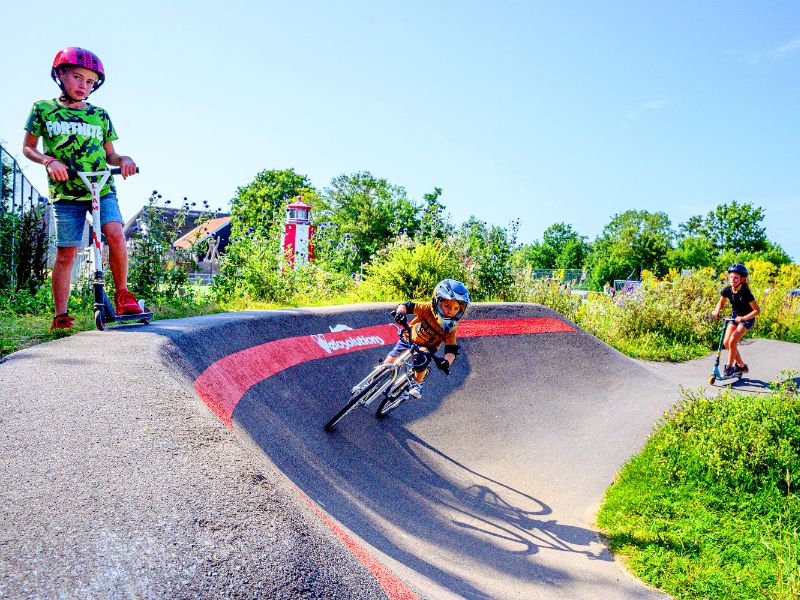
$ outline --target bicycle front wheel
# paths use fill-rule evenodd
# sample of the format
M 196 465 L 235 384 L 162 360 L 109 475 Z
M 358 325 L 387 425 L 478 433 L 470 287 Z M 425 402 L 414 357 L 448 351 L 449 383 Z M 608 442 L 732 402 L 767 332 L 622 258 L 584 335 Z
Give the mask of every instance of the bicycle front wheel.
M 351 396 L 347 404 L 326 423 L 324 427 L 325 431 L 331 431 L 339 421 L 340 421 L 360 404 L 365 404 L 371 401 L 373 395 L 379 392 L 382 387 L 393 377 L 393 369 L 384 368 L 378 371 L 366 385 Z

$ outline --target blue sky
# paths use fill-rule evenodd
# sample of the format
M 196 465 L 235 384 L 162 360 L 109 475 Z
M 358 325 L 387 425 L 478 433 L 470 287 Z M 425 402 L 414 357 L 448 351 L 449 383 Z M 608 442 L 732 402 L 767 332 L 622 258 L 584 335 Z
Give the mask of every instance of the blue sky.
M 120 136 L 116 149 L 135 158 L 143 173 L 118 185 L 124 217 L 131 217 L 155 188 L 173 199 L 207 200 L 223 209 L 238 188 L 264 169 L 294 168 L 323 189 L 337 175 L 365 170 L 406 188 L 412 199 L 441 186 L 445 204 L 456 223 L 472 215 L 500 226 L 520 218 L 520 242 L 531 243 L 551 224 L 565 221 L 592 241 L 614 214 L 630 209 L 667 212 L 674 226 L 732 199 L 764 207 L 768 237 L 800 261 L 800 167 L 800 3 L 787 2 L 434 2 L 271 2 L 142 1 L 124 6 L 68 5 L 47 0 L 3 7 L 4 34 L 0 39 L 4 78 L 0 140 L 19 157 L 25 119 L 33 101 L 57 95 L 48 70 L 58 49 L 75 44 L 94 50 L 104 62 L 109 79 L 91 100 L 109 111 Z M 28 177 L 44 190 L 44 170 L 21 158 Z

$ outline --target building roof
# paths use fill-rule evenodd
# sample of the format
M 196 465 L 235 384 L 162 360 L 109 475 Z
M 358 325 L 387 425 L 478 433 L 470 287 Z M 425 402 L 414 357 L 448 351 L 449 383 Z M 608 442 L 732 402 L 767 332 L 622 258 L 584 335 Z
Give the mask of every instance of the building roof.
M 169 229 L 173 228 L 179 213 L 185 213 L 185 217 L 181 229 L 184 231 L 190 231 L 197 227 L 197 221 L 202 217 L 208 215 L 208 211 L 202 211 L 194 210 L 188 211 L 178 208 L 171 208 L 156 206 L 152 208 L 158 216 L 167 220 L 171 224 Z M 123 228 L 124 234 L 126 239 L 130 239 L 132 236 L 136 227 L 141 225 L 143 214 L 149 207 L 143 207 L 130 219 L 126 223 Z M 216 213 L 214 217 L 221 218 L 230 216 L 226 213 Z
M 196 227 L 181 237 L 173 243 L 174 247 L 179 248 L 188 249 L 206 239 L 210 236 L 216 234 L 232 221 L 230 215 L 218 218 L 212 219 Z

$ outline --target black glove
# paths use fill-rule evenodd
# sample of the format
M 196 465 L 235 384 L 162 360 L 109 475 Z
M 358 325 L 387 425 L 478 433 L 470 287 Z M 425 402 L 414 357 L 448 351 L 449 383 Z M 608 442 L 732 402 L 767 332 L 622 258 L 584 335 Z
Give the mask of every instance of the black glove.
M 394 313 L 394 319 L 396 323 L 403 325 L 407 323 L 407 313 L 398 311 Z
M 450 364 L 445 358 L 434 356 L 434 360 L 437 366 L 445 375 L 449 375 L 450 371 Z

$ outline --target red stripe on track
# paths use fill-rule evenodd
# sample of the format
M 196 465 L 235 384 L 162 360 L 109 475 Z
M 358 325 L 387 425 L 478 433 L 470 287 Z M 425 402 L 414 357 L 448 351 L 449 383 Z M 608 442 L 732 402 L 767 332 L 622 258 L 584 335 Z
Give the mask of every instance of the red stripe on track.
M 418 596 L 382 564 L 371 556 L 342 528 L 337 524 L 298 490 L 298 492 L 305 501 L 345 545 L 352 553 L 371 573 L 385 591 L 389 600 L 418 600 Z
M 547 317 L 547 318 L 488 319 L 482 320 L 467 320 L 458 325 L 458 337 L 474 337 L 547 333 L 564 332 L 575 332 L 574 328 L 568 324 L 556 318 Z
M 308 361 L 391 344 L 397 340 L 396 328 L 389 324 L 357 329 L 280 339 L 233 353 L 211 364 L 194 382 L 196 392 L 223 423 L 232 428 L 232 415 L 238 402 L 252 386 L 288 368 Z M 575 332 L 574 328 L 556 318 L 522 318 L 506 319 L 467 320 L 459 325 L 458 337 L 473 337 L 530 334 L 557 332 Z
M 280 339 L 233 353 L 211 364 L 194 382 L 194 389 L 209 407 L 227 426 L 232 428 L 232 414 L 241 397 L 254 385 L 288 368 L 307 361 L 389 344 L 397 337 L 393 327 L 389 324 L 360 329 Z

